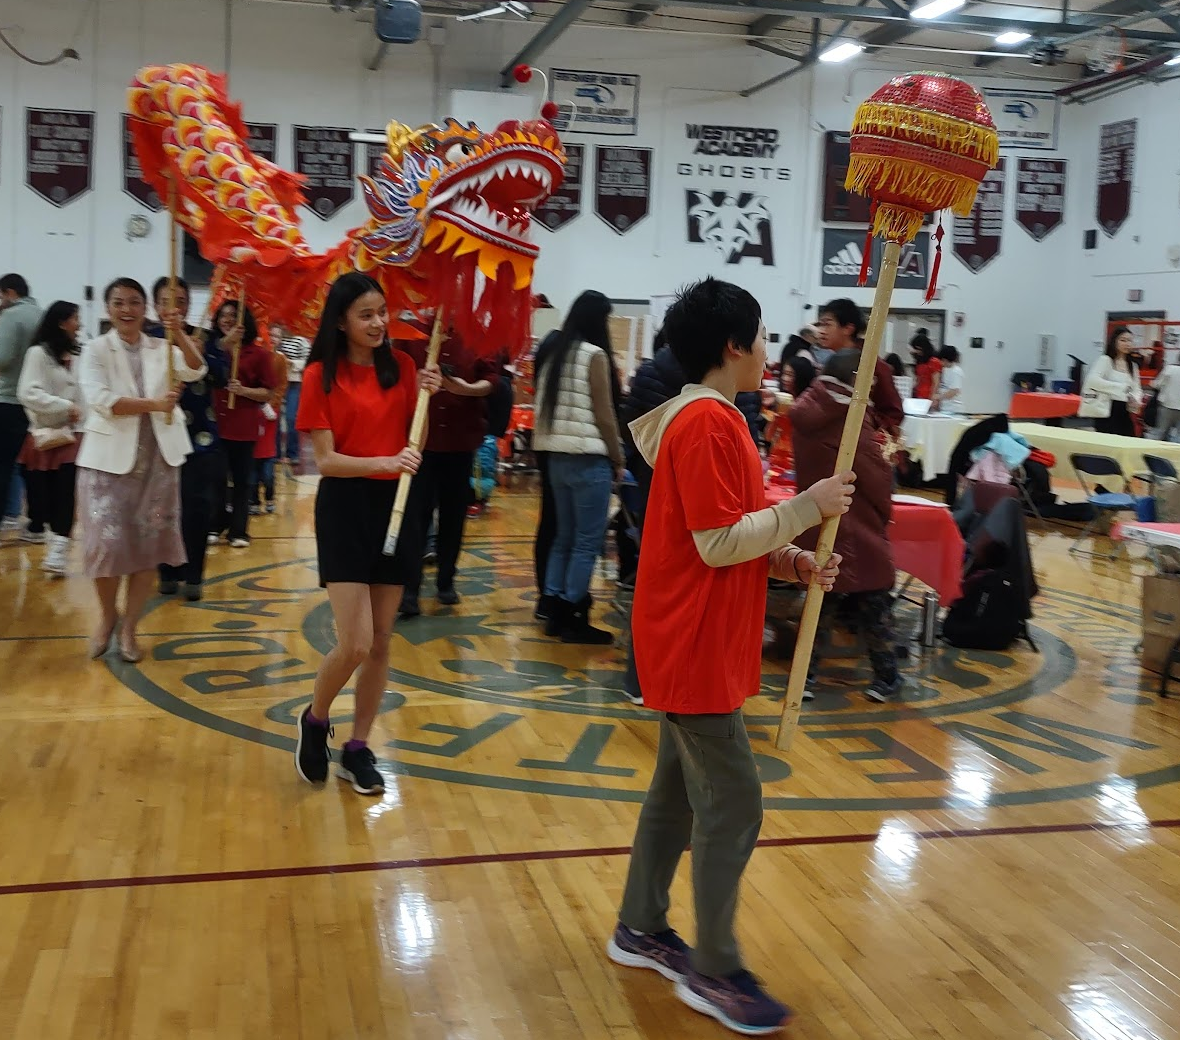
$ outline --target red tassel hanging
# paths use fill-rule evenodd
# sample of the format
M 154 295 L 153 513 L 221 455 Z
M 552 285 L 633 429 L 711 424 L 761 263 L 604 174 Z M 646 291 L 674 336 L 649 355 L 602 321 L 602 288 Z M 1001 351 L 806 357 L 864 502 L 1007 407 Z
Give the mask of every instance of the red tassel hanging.
M 874 200 L 871 207 L 869 225 L 866 231 L 866 236 L 862 256 L 862 260 L 857 283 L 859 287 L 867 284 L 873 245 L 873 228 L 878 202 Z
M 935 234 L 936 244 L 936 251 L 924 303 L 930 304 L 933 300 L 937 291 L 937 282 L 942 256 L 942 240 L 944 236 L 944 230 L 940 213 L 938 227 Z

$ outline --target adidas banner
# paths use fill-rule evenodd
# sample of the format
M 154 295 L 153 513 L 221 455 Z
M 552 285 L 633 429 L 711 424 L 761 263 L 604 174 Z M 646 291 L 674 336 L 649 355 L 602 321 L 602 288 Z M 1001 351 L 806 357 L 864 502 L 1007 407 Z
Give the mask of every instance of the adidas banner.
M 865 231 L 861 229 L 824 228 L 820 285 L 834 287 L 856 287 L 864 256 Z M 896 288 L 925 290 L 928 284 L 930 253 L 930 232 L 921 231 L 914 242 L 903 247 L 896 280 Z M 883 250 L 882 239 L 874 238 L 870 264 L 868 286 L 874 286 Z

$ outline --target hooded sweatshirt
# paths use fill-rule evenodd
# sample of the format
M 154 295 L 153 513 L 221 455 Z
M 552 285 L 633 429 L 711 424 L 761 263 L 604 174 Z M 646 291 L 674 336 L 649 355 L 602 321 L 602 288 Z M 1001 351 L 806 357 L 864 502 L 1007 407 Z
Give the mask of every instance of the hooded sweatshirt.
M 654 472 L 647 510 L 632 618 L 636 664 L 646 706 L 658 711 L 688 714 L 732 713 L 759 690 L 769 553 L 789 545 L 798 534 L 821 521 L 820 511 L 809 493 L 767 509 L 760 459 L 740 411 L 719 392 L 691 383 L 680 394 L 631 424 L 636 446 Z

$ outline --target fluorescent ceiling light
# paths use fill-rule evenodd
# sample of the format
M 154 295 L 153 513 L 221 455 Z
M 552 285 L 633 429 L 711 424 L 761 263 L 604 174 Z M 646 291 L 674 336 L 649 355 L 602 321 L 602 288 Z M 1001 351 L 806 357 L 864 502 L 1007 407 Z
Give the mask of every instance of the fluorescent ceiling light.
M 1030 33 L 1019 31 L 1007 31 L 1000 34 L 995 37 L 995 42 L 1000 45 L 1007 46 L 1017 45 L 1026 41 L 1032 37 Z
M 910 11 L 910 18 L 923 19 L 936 19 L 965 5 L 966 0 L 928 0 L 930 1 Z
M 842 42 L 833 45 L 819 55 L 819 60 L 823 62 L 836 63 L 845 61 L 862 52 L 865 48 L 861 44 L 850 42 Z
M 1180 65 L 1180 54 L 1177 54 L 1164 63 L 1167 66 L 1173 66 Z

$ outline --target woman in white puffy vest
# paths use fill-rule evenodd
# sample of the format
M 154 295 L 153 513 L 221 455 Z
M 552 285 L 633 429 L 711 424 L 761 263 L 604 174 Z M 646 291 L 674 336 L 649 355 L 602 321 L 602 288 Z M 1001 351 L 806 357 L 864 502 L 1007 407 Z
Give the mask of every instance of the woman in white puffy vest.
M 612 305 L 600 291 L 585 291 L 574 301 L 553 347 L 548 351 L 536 376 L 536 420 L 533 443 L 536 450 L 548 453 L 549 475 L 557 517 L 557 532 L 547 565 L 541 610 L 547 618 L 546 633 L 570 643 L 605 645 L 612 642 L 610 633 L 590 626 L 589 618 L 592 602 L 589 590 L 595 564 L 603 547 L 614 478 L 622 474 L 624 459 L 616 410 L 620 385 L 611 349 L 607 321 Z

